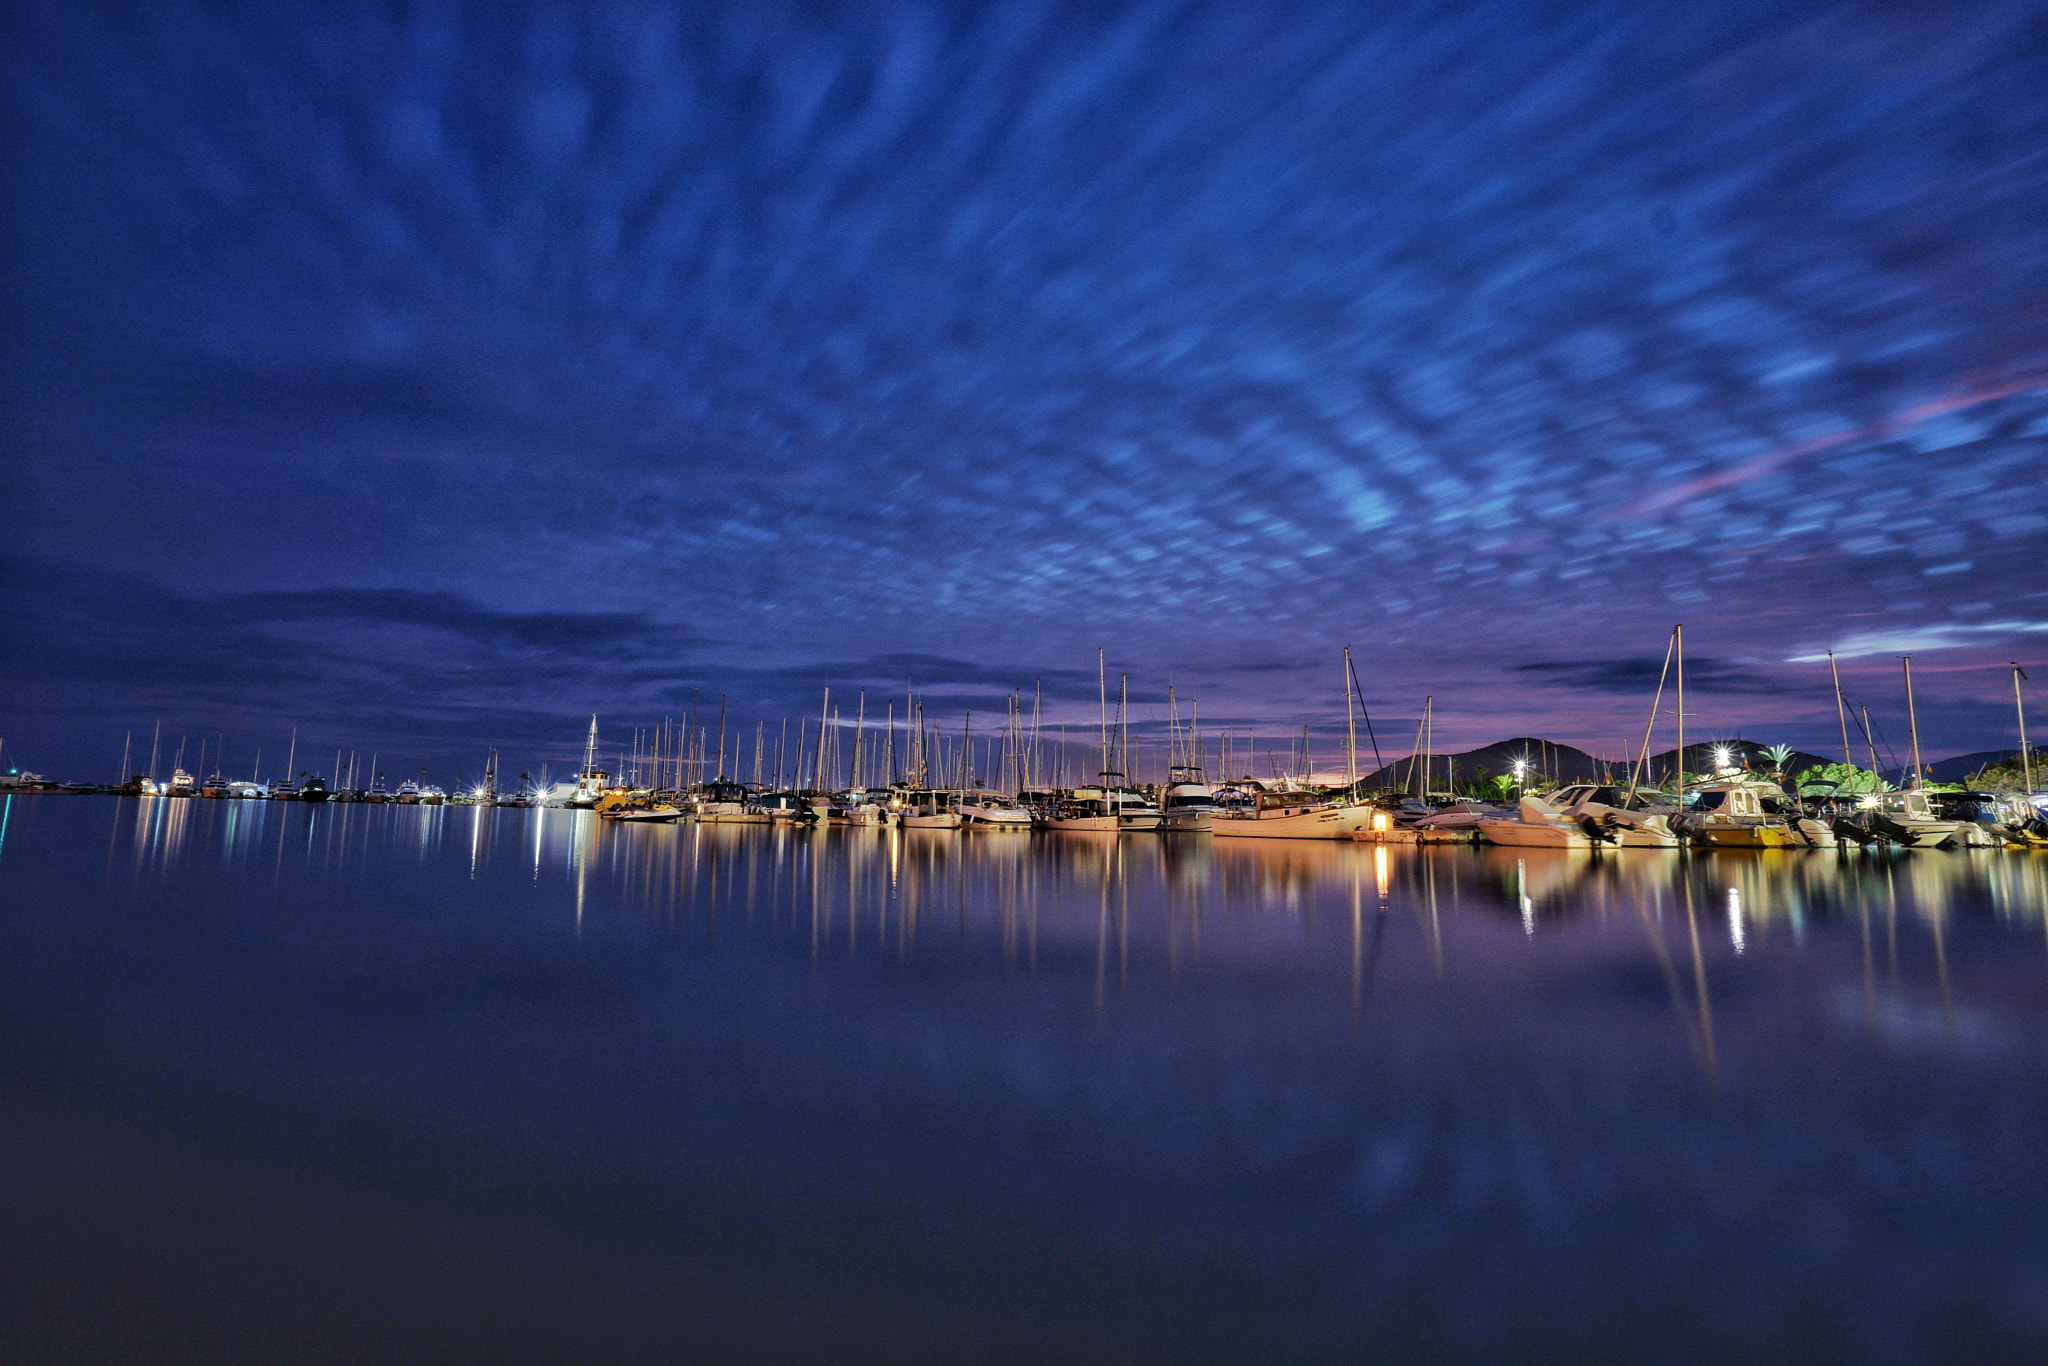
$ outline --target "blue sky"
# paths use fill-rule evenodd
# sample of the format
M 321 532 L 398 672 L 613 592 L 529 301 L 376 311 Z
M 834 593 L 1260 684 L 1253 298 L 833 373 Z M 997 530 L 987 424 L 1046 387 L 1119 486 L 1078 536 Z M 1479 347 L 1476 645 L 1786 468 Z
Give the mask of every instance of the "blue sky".
M 1925 741 L 1944 754 L 2013 743 L 2009 659 L 2048 661 L 2048 14 L 2041 5 L 924 5 L 138 6 L 16 6 L 5 47 L 4 459 L 6 672 L 0 736 L 40 767 L 112 766 L 123 734 L 155 723 L 252 748 L 284 734 L 456 764 L 495 742 L 523 761 L 576 753 L 590 711 L 627 730 L 723 694 L 747 723 L 810 711 L 824 685 L 986 709 L 1043 678 L 1056 714 L 1093 723 L 1096 647 L 1152 712 L 1170 680 L 1210 724 L 1329 727 L 1341 714 L 1339 647 L 1353 645 L 1369 703 L 1399 733 L 1433 694 L 1440 748 L 1535 732 L 1615 754 L 1639 731 L 1672 622 L 1703 660 L 1690 727 L 1818 747 L 1835 729 L 1823 651 L 1842 653 L 1851 693 L 1902 727 L 1897 655 L 1913 651 Z

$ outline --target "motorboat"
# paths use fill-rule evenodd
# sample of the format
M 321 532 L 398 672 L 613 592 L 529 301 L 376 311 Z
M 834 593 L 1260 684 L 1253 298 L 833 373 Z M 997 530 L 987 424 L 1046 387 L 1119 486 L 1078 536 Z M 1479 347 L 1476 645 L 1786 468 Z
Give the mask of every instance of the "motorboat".
M 685 814 L 682 808 L 646 792 L 631 792 L 619 787 L 606 792 L 594 809 L 599 817 L 609 821 L 633 823 L 672 823 Z
M 1119 825 L 1116 806 L 1112 803 L 1108 789 L 1098 785 L 1078 788 L 1055 798 L 1042 821 L 1048 829 L 1068 832 L 1111 833 L 1118 831 Z
M 1676 848 L 1682 841 L 1668 821 L 1677 808 L 1655 806 L 1644 794 L 1609 785 L 1582 783 L 1561 788 L 1545 797 L 1546 803 L 1586 830 L 1591 840 L 1596 829 L 1605 837 L 1599 841 L 1623 847 Z M 1820 829 L 1830 847 L 1833 843 L 1833 836 L 1823 825 Z
M 867 826 L 886 825 L 890 823 L 891 811 L 888 805 L 879 799 L 881 794 L 864 789 L 856 788 L 834 794 L 833 801 L 842 818 L 837 823 L 853 826 Z
M 434 806 L 443 805 L 446 800 L 446 794 L 444 790 L 432 785 L 422 785 L 419 790 L 418 803 L 424 806 Z
M 1375 808 L 1358 801 L 1332 801 L 1315 793 L 1298 789 L 1267 789 L 1255 784 L 1229 792 L 1213 820 L 1212 831 L 1217 837 L 1254 838 L 1354 839 L 1358 831 L 1369 829 Z
M 1834 847 L 1837 842 L 1830 827 L 1801 813 L 1778 783 L 1749 774 L 1726 772 L 1696 786 L 1682 813 L 1671 822 L 1698 842 L 1717 848 L 1764 849 L 1791 847 Z
M 1868 825 L 1873 833 L 1907 848 L 1931 848 L 1942 844 L 1953 838 L 1961 821 L 1941 818 L 1933 808 L 1932 799 L 1935 794 L 1917 789 L 1879 794 L 1868 814 Z
M 978 789 L 962 793 L 954 808 L 959 815 L 961 828 L 994 831 L 1030 832 L 1034 824 L 1031 813 L 1006 796 L 990 791 Z
M 270 799 L 276 801 L 296 801 L 299 796 L 299 786 L 292 778 L 287 777 L 272 784 L 270 788 Z
M 956 830 L 962 826 L 962 816 L 957 807 L 961 794 L 954 790 L 926 789 L 911 789 L 904 793 L 900 823 L 904 829 Z
M 773 814 L 749 801 L 749 791 L 743 783 L 725 780 L 716 780 L 702 786 L 695 798 L 687 803 L 688 812 L 697 822 L 709 824 L 767 824 L 772 822 Z
M 394 794 L 393 799 L 398 804 L 418 805 L 421 799 L 421 786 L 416 782 L 409 779 L 400 783 Z
M 1576 849 L 1591 849 L 1597 841 L 1586 828 L 1540 797 L 1524 796 L 1512 812 L 1495 817 L 1482 817 L 1475 825 L 1481 839 L 1500 846 Z M 1605 844 L 1611 842 L 1603 837 L 1597 842 Z
M 803 794 L 791 791 L 756 794 L 752 806 L 772 823 L 810 825 L 817 819 L 808 799 Z
M 1215 816 L 1220 809 L 1201 769 L 1187 766 L 1176 766 L 1169 770 L 1169 780 L 1162 794 L 1159 830 L 1163 833 L 1212 833 Z
M 224 799 L 230 796 L 230 784 L 221 774 L 215 774 L 205 779 L 200 788 L 200 794 L 203 798 L 214 799 Z
M 174 797 L 192 797 L 198 793 L 194 776 L 181 768 L 176 768 L 169 782 L 166 795 Z

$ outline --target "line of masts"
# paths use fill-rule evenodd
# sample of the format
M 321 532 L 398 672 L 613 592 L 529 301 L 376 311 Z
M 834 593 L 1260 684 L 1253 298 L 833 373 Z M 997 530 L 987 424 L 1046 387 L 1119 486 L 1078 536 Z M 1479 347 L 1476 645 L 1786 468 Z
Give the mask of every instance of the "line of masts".
M 755 721 L 751 761 L 744 758 L 744 725 L 732 724 L 727 695 L 720 695 L 716 729 L 699 723 L 696 699 L 688 713 L 633 732 L 630 751 L 618 754 L 621 779 L 633 785 L 680 790 L 720 781 L 821 790 L 902 782 L 915 787 L 973 787 L 979 782 L 1009 792 L 1073 785 L 1066 725 L 1060 723 L 1055 743 L 1046 736 L 1042 679 L 1034 681 L 1028 710 L 1019 688 L 1005 696 L 1002 724 L 976 751 L 972 711 L 964 712 L 957 741 L 928 717 L 926 699 L 907 687 L 901 724 L 889 700 L 878 728 L 867 723 L 865 688 L 859 690 L 850 727 L 824 687 L 814 737 L 807 717 L 800 717 L 795 751 L 789 751 L 788 717 L 781 721 L 771 755 L 764 721 Z M 1649 770 L 1650 746 L 1667 682 L 1675 685 L 1676 768 L 1682 790 L 1687 762 L 1683 624 L 1673 627 L 1641 744 L 1629 762 L 1629 791 L 1660 779 Z M 1123 781 L 1133 768 L 1128 673 L 1120 673 L 1116 708 L 1109 707 L 1105 651 L 1098 649 L 1098 773 L 1103 781 Z M 1361 783 L 1358 724 L 1363 721 L 1377 773 L 1388 774 L 1348 644 L 1343 650 L 1345 705 L 1343 773 L 1348 791 Z M 1175 770 L 1207 771 L 1212 742 L 1201 731 L 1196 701 L 1183 726 L 1176 686 L 1168 682 L 1164 753 L 1169 780 Z M 1872 772 L 1879 772 L 1879 734 L 1866 703 L 1851 710 L 1833 651 L 1827 652 L 1844 766 L 1856 767 L 1849 722 L 1856 718 Z M 1428 792 L 1437 778 L 1433 697 L 1424 698 L 1405 777 L 1407 791 Z M 1224 778 L 1256 776 L 1260 758 L 1256 729 L 1247 730 L 1242 752 L 1235 726 L 1216 733 L 1214 751 Z M 1308 725 L 1289 743 L 1284 764 L 1269 746 L 1263 776 L 1286 782 L 1309 781 L 1314 770 Z M 1912 783 L 1925 782 L 1909 655 L 1901 659 L 1908 724 Z M 2033 790 L 2020 664 L 2010 663 L 2025 789 Z M 333 771 L 340 786 L 360 786 L 359 754 L 337 750 Z M 601 773 L 597 717 L 592 715 L 583 766 L 586 776 Z M 148 776 L 156 778 L 162 744 L 162 722 L 152 734 Z M 297 728 L 293 728 L 284 777 L 296 777 Z M 485 786 L 496 791 L 497 751 L 487 756 Z M 125 738 L 121 767 L 126 777 L 134 736 Z M 1446 782 L 1455 787 L 1454 756 L 1444 756 Z M 222 766 L 225 739 L 212 747 L 216 771 Z M 173 763 L 182 770 L 186 740 L 181 738 Z M 199 769 L 204 771 L 207 742 L 202 736 Z M 260 782 L 260 748 L 251 779 Z M 383 778 L 373 754 L 369 774 Z

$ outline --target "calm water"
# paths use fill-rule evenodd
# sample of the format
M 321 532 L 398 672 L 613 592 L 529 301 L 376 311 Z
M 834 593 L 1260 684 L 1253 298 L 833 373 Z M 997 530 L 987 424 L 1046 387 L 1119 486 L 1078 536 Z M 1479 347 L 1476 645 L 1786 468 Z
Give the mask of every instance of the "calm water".
M 707 827 L 610 828 L 583 813 L 21 797 L 0 813 L 1 1356 L 35 1359 L 993 1360 L 1720 1359 L 1895 1361 L 2041 1358 L 2048 1340 L 2048 857 L 2001 853 L 1619 855 Z

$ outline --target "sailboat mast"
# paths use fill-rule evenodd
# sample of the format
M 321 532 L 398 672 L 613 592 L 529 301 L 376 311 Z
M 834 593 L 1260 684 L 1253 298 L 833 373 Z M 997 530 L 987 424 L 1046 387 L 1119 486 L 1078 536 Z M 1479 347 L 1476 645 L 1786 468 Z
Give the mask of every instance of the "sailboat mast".
M 1355 797 L 1358 783 L 1354 701 L 1351 679 L 1351 659 L 1348 643 L 1343 649 L 1345 672 L 1344 685 L 1346 705 L 1347 733 L 1347 796 Z
M 1842 740 L 1845 767 L 1854 767 L 1846 727 L 1846 715 L 1844 702 L 1840 687 L 1838 668 L 1831 649 L 1828 654 Z
M 1917 735 L 1917 726 L 1910 670 L 1910 655 L 1902 656 L 1906 697 L 1909 714 L 1909 731 L 1913 764 L 1913 776 L 1912 791 L 1922 788 L 1924 777 Z
M 1684 725 L 1685 716 L 1682 623 L 1674 627 L 1674 647 L 1676 658 L 1677 784 L 1676 792 L 1678 808 L 1683 812 L 1686 783 Z
M 1133 780 L 1129 770 L 1128 701 L 1127 673 L 1120 673 L 1119 730 L 1119 750 L 1118 755 L 1119 771 L 1127 784 Z
M 2020 685 L 2022 679 L 2026 677 L 2015 661 L 2012 666 L 2014 688 L 2019 730 L 2020 752 L 2023 771 L 2023 783 L 2025 794 L 2031 797 L 2033 789 L 2030 758 L 2025 729 L 2024 708 Z
M 853 789 L 860 789 L 862 785 L 862 753 L 861 748 L 864 736 L 864 687 L 859 692 L 858 698 L 856 732 L 852 771 L 850 785 Z
M 1864 732 L 1870 756 L 1874 792 L 1878 773 L 1878 759 L 1874 744 L 1874 732 L 1871 726 L 1867 704 L 1860 704 Z
M 1101 769 L 1106 774 L 1108 770 L 1109 756 L 1107 735 L 1108 735 L 1106 704 L 1106 675 L 1103 649 L 1098 647 L 1098 668 L 1099 708 L 1101 735 Z

